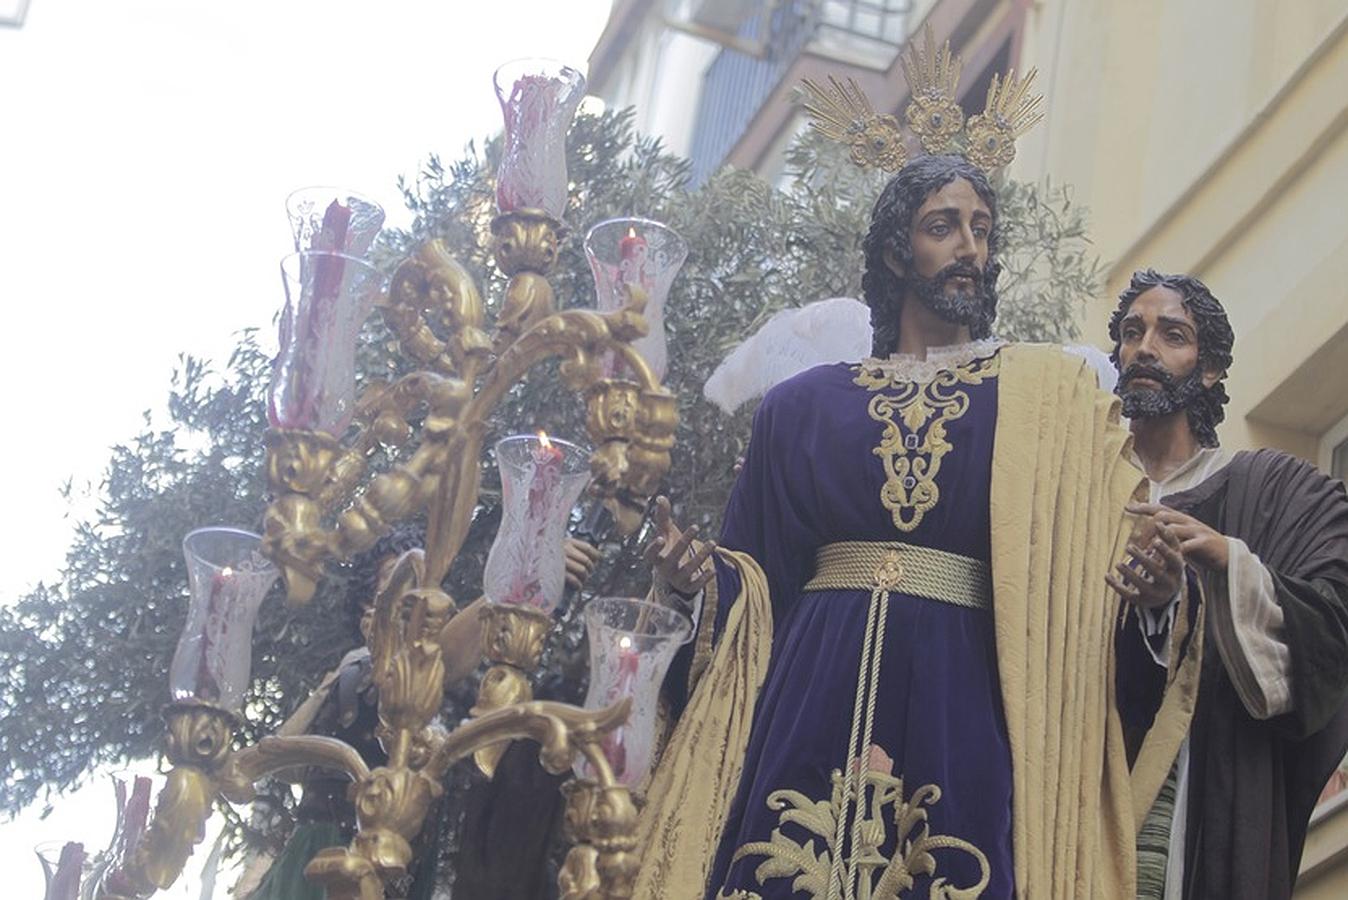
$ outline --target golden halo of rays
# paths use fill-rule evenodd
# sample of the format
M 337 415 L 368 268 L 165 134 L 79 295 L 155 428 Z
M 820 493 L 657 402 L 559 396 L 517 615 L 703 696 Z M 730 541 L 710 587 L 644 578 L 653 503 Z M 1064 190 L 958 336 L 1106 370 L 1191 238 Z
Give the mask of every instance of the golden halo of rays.
M 1015 141 L 1043 119 L 1042 96 L 1032 92 L 1037 70 L 1031 69 L 1022 79 L 1013 69 L 1004 76 L 993 74 L 983 112 L 967 119 L 956 99 L 963 62 L 946 41 L 938 48 L 929 25 L 920 43 L 910 43 L 900 57 L 911 98 L 904 115 L 925 154 L 949 153 L 954 138 L 963 131 L 967 146 L 961 155 L 987 173 L 1005 166 L 1015 158 Z M 813 128 L 825 137 L 848 147 L 852 162 L 863 169 L 879 168 L 892 173 L 903 167 L 909 158 L 897 117 L 878 113 L 855 79 L 842 80 L 830 75 L 825 85 L 805 78 L 801 83 L 802 101 Z
M 947 153 L 953 138 L 964 128 L 964 114 L 957 101 L 957 90 L 962 68 L 962 58 L 952 54 L 948 40 L 937 50 L 932 30 L 929 26 L 925 28 L 922 48 L 911 42 L 901 57 L 904 74 L 909 86 L 911 99 L 904 114 L 908 125 L 928 154 Z
M 968 160 L 986 172 L 1008 165 L 1015 158 L 1015 140 L 1043 119 L 1042 95 L 1030 93 L 1037 74 L 1037 70 L 1031 69 L 1024 78 L 1018 79 L 1014 70 L 1008 72 L 1003 81 L 995 73 L 989 88 L 984 112 L 970 118 L 966 132 L 968 143 L 965 155 Z
M 806 78 L 802 82 L 804 97 L 803 105 L 810 117 L 812 127 L 827 138 L 847 146 L 852 162 L 863 169 L 878 168 L 888 172 L 898 171 L 907 161 L 907 153 L 898 121 L 893 115 L 877 115 L 869 100 L 853 78 L 843 82 L 830 75 L 827 88 Z

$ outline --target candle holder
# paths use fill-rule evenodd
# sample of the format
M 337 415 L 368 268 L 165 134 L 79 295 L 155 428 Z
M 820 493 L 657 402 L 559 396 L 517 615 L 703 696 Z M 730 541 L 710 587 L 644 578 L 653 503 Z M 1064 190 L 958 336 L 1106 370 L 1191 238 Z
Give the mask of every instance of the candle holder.
M 269 394 L 269 420 L 274 427 L 317 431 L 340 438 L 354 415 L 355 389 L 354 364 L 357 339 L 361 326 L 379 297 L 383 278 L 372 265 L 352 255 L 326 251 L 306 251 L 284 258 L 281 268 L 287 299 L 281 316 L 280 348 L 274 364 Z
M 625 724 L 605 735 L 599 744 L 617 782 L 632 789 L 642 785 L 652 766 L 656 738 L 659 691 L 676 650 L 692 637 L 692 625 L 688 617 L 675 610 L 637 598 L 607 597 L 591 600 L 584 611 L 591 660 L 590 683 L 584 706 L 588 709 L 602 709 L 626 698 L 632 702 L 632 713 Z M 578 761 L 575 774 L 584 779 L 591 779 L 596 775 L 589 760 Z
M 385 216 L 383 208 L 376 202 L 353 191 L 338 187 L 315 186 L 297 189 L 287 197 L 285 203 L 294 239 L 294 248 L 297 252 L 314 251 L 336 252 L 361 257 L 367 253 L 381 229 Z
M 42 842 L 33 848 L 44 874 L 44 891 L 43 900 L 81 900 L 92 895 L 92 888 L 97 876 L 93 869 L 93 859 L 86 853 L 83 843 L 58 841 Z
M 552 614 L 565 592 L 564 544 L 570 514 L 590 478 L 588 452 L 577 445 L 541 434 L 510 436 L 496 443 L 495 454 L 502 484 L 502 521 L 486 561 L 483 586 L 489 605 L 483 609 L 483 653 L 490 666 L 482 681 L 472 715 L 479 716 L 502 707 L 532 699 L 531 674 L 536 670 L 547 634 L 552 630 Z M 479 769 L 490 777 L 506 748 L 505 744 L 480 750 L 474 757 Z
M 496 70 L 493 80 L 504 118 L 504 139 L 501 162 L 497 174 L 497 202 L 500 213 L 537 209 L 557 220 L 564 218 L 568 189 L 565 153 L 565 139 L 575 112 L 584 94 L 585 79 L 580 72 L 557 61 L 545 59 L 521 59 L 504 64 Z
M 170 666 L 170 692 L 175 703 L 207 704 L 232 712 L 238 709 L 249 681 L 252 631 L 262 601 L 280 574 L 278 569 L 260 553 L 261 536 L 237 529 L 216 527 L 193 530 L 183 540 L 191 599 L 186 622 Z
M 664 322 L 664 307 L 672 284 L 688 254 L 687 244 L 678 233 L 661 223 L 649 219 L 628 217 L 607 220 L 592 227 L 585 238 L 584 249 L 594 277 L 598 310 L 612 312 L 631 306 L 643 314 L 650 332 L 633 342 L 633 346 L 645 359 L 657 377 L 663 378 L 666 372 L 668 355 Z M 612 356 L 606 359 L 606 370 L 613 375 L 621 374 L 621 367 Z
M 495 455 L 501 480 L 502 521 L 487 559 L 484 574 L 484 594 L 492 603 L 526 606 L 550 615 L 562 598 L 565 586 L 565 559 L 563 547 L 569 516 L 590 478 L 589 451 L 565 440 L 551 439 L 543 434 L 510 436 L 496 443 Z

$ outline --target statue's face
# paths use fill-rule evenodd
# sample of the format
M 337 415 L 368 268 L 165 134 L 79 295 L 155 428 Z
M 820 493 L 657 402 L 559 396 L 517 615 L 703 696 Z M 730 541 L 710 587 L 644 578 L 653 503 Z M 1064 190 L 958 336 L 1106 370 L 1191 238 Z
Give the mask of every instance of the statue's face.
M 989 208 L 966 179 L 958 177 L 929 195 L 913 216 L 910 227 L 913 272 L 905 272 L 897 259 L 887 257 L 886 262 L 905 282 L 909 290 L 918 300 L 949 321 L 972 325 L 985 310 L 986 276 L 993 219 Z
M 971 266 L 980 273 L 985 269 L 988 259 L 988 240 L 992 227 L 992 214 L 967 179 L 957 178 L 931 194 L 914 215 L 910 230 L 914 265 L 917 276 L 931 280 L 945 272 L 957 273 Z M 951 295 L 974 288 L 968 275 L 954 274 L 945 279 L 944 292 Z
M 1165 415 L 1185 408 L 1202 389 L 1215 383 L 1220 374 L 1199 372 L 1199 350 L 1197 325 L 1183 304 L 1183 297 L 1170 287 L 1158 286 L 1144 291 L 1133 302 L 1120 324 L 1118 358 L 1120 376 L 1117 391 L 1124 401 L 1124 413 L 1131 418 Z

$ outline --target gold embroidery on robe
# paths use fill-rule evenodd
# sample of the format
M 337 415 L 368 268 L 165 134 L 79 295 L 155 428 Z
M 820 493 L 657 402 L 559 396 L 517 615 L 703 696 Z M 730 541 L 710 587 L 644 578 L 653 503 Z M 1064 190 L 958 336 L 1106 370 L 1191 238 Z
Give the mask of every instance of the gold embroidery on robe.
M 897 394 L 877 393 L 867 406 L 870 417 L 884 426 L 880 443 L 872 452 L 882 459 L 886 475 L 880 498 L 898 530 L 908 532 L 916 529 L 927 512 L 937 505 L 940 495 L 936 480 L 943 458 L 954 448 L 946 436 L 947 425 L 963 416 L 969 408 L 969 395 L 960 385 L 977 385 L 999 373 L 999 355 L 992 356 L 938 371 L 928 383 L 913 381 L 881 368 L 858 366 L 854 383 L 871 391 L 897 389 Z
M 905 797 L 903 779 L 882 771 L 867 771 L 864 782 L 869 789 L 867 814 L 860 824 L 856 866 L 860 882 L 855 891 L 856 897 L 872 900 L 898 900 L 902 892 L 913 888 L 916 875 L 932 876 L 930 896 L 934 900 L 973 900 L 981 895 L 990 882 L 990 866 L 986 855 L 970 842 L 951 836 L 930 834 L 927 809 L 940 801 L 941 789 L 934 784 L 925 785 Z M 767 796 L 768 808 L 780 811 L 779 822 L 797 825 L 823 841 L 818 850 L 813 837 L 800 844 L 784 834 L 780 826 L 772 831 L 770 841 L 746 843 L 736 851 L 733 862 L 749 856 L 767 856 L 754 873 L 760 887 L 773 878 L 792 878 L 792 890 L 819 899 L 852 895 L 836 882 L 829 891 L 837 821 L 844 808 L 844 780 L 840 770 L 833 770 L 831 802 L 815 801 L 798 791 L 778 790 Z M 958 887 L 937 876 L 937 862 L 931 851 L 943 849 L 964 852 L 973 857 L 980 869 L 980 880 L 972 886 Z M 896 850 L 892 858 L 885 858 L 879 850 L 890 836 L 890 822 L 895 827 Z M 745 890 L 726 894 L 723 888 L 717 896 L 723 900 L 741 900 L 758 896 Z

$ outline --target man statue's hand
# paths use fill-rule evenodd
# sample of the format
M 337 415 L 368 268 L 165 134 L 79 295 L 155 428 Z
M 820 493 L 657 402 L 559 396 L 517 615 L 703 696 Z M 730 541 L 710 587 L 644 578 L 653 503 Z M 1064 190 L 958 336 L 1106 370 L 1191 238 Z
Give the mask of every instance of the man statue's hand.
M 600 550 L 587 542 L 573 537 L 569 537 L 564 541 L 565 563 L 565 578 L 567 586 L 572 589 L 579 590 L 593 573 L 601 555 Z
M 1106 582 L 1121 598 L 1142 608 L 1159 608 L 1169 603 L 1179 591 L 1184 579 L 1184 557 L 1179 537 L 1165 522 L 1154 519 L 1155 535 L 1146 546 L 1135 543 L 1128 544 L 1129 558 L 1116 566 L 1117 574 L 1106 574 Z
M 654 577 L 665 586 L 687 599 L 696 595 L 714 577 L 715 571 L 710 559 L 715 549 L 714 542 L 697 540 L 697 525 L 682 531 L 673 521 L 669 498 L 662 496 L 656 499 L 654 518 L 657 535 L 645 548 L 644 557 L 652 569 Z
M 1192 516 L 1159 504 L 1140 504 L 1128 506 L 1128 511 L 1137 514 L 1150 516 L 1158 526 L 1164 524 L 1178 537 L 1180 550 L 1186 560 L 1213 571 L 1226 572 L 1229 560 L 1229 547 L 1226 537 Z

